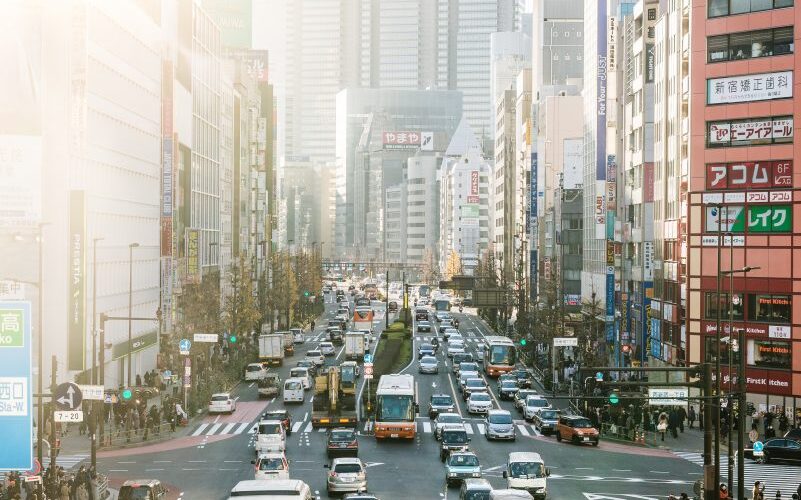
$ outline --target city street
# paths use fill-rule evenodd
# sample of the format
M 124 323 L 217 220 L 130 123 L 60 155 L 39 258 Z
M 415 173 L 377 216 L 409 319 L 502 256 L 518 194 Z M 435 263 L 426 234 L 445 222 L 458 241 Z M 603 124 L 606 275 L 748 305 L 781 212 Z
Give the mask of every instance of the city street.
M 425 414 L 429 397 L 435 393 L 450 393 L 458 403 L 458 411 L 464 417 L 471 440 L 470 447 L 479 457 L 483 474 L 496 488 L 503 485 L 502 473 L 509 451 L 535 451 L 541 454 L 551 472 L 548 485 L 551 498 L 662 498 L 669 493 L 691 491 L 693 482 L 701 476 L 699 467 L 664 450 L 642 449 L 602 442 L 598 448 L 556 443 L 555 438 L 542 436 L 519 416 L 511 402 L 497 400 L 494 381 L 488 381 L 496 404 L 513 412 L 518 436 L 516 442 L 490 442 L 484 438 L 485 428 L 481 418 L 470 416 L 455 387 L 444 352 L 440 350 L 440 372 L 436 375 L 418 375 L 416 360 L 404 370 L 415 375 L 421 412 L 417 419 L 417 435 L 413 442 L 377 441 L 366 432 L 365 423 L 359 423 L 359 456 L 368 468 L 368 490 L 384 500 L 410 498 L 458 498 L 458 489 L 445 487 L 443 464 L 439 460 L 437 441 L 433 438 L 432 423 Z M 261 411 L 285 407 L 279 400 L 259 400 L 253 384 L 240 383 L 234 391 L 238 407 L 231 416 L 206 416 L 199 422 L 193 422 L 189 437 L 137 449 L 100 453 L 99 471 L 108 473 L 115 485 L 126 479 L 157 478 L 169 485 L 170 498 L 222 499 L 239 480 L 252 479 L 254 426 Z M 290 477 L 306 481 L 319 496 L 325 496 L 326 458 L 325 449 L 326 429 L 313 429 L 310 420 L 310 391 L 307 399 L 302 405 L 288 406 L 292 416 L 292 433 L 288 440 L 287 457 L 290 461 Z M 461 331 L 472 350 L 489 331 L 471 314 L 455 314 L 461 321 Z M 320 325 L 278 371 L 283 379 L 291 366 L 322 338 L 322 320 Z M 376 336 L 384 328 L 382 309 L 375 321 Z M 415 334 L 415 352 L 418 344 L 433 334 Z

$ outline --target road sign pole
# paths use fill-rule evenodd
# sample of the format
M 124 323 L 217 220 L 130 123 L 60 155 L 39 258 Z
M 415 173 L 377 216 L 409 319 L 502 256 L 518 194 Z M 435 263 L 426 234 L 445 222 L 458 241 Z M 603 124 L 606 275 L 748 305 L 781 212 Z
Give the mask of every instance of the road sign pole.
M 90 432 L 91 448 L 90 454 L 91 458 L 91 467 L 96 468 L 96 458 L 97 436 L 98 417 L 97 408 L 98 406 L 97 401 L 92 401 L 91 406 L 91 411 L 89 423 Z M 102 400 L 100 403 L 102 409 L 103 402 Z
M 57 452 L 56 422 L 55 421 L 56 396 L 57 364 L 57 359 L 56 355 L 52 355 L 51 378 L 51 423 L 50 427 L 51 437 L 50 439 L 51 443 L 50 449 L 51 455 L 50 465 L 49 466 L 51 471 L 55 471 Z

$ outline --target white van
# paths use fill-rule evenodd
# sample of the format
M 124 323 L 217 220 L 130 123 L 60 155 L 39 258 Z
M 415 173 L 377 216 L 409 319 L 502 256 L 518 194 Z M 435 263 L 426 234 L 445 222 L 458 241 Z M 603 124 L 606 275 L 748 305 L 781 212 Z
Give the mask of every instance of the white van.
M 509 454 L 507 463 L 503 475 L 507 483 L 507 487 L 511 489 L 528 491 L 535 499 L 545 499 L 547 494 L 547 478 L 550 474 L 549 470 L 545 468 L 543 460 L 538 453 L 530 452 L 513 452 Z
M 313 500 L 312 492 L 307 484 L 299 480 L 288 479 L 284 480 L 247 480 L 241 481 L 232 489 L 228 500 L 238 500 L 242 499 L 259 500 Z
M 533 496 L 529 493 L 525 491 L 521 490 L 509 489 L 495 489 L 490 492 L 489 500 L 532 500 Z
M 302 380 L 304 390 L 307 390 L 313 387 L 313 378 L 309 372 L 309 369 L 304 367 L 296 367 L 290 369 L 289 374 L 289 378 L 297 378 Z
M 257 454 L 268 453 L 283 453 L 286 448 L 286 433 L 283 423 L 279 420 L 260 420 L 257 425 L 256 432 L 256 438 L 254 447 Z
M 283 403 L 304 403 L 304 390 L 303 379 L 297 378 L 289 378 L 284 382 L 283 399 Z

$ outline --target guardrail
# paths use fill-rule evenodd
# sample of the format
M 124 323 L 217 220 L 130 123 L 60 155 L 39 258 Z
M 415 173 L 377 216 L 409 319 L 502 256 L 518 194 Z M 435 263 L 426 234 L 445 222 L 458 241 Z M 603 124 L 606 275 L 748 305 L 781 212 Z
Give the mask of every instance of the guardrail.
M 132 443 L 139 443 L 149 441 L 156 441 L 171 438 L 173 433 L 172 424 L 168 423 L 162 423 L 157 426 L 149 429 L 141 428 L 137 430 L 131 429 L 127 429 L 121 426 L 119 427 L 106 428 L 104 439 L 103 447 L 123 447 Z
M 624 441 L 645 446 L 658 446 L 659 436 L 656 432 L 644 430 L 641 425 L 637 425 L 633 428 L 629 428 L 611 423 L 602 423 L 599 430 L 602 438 Z

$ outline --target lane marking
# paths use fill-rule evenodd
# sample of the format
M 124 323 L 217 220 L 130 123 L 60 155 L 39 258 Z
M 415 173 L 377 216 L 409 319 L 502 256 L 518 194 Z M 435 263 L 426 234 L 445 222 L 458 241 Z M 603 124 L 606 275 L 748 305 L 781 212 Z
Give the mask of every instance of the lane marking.
M 472 425 L 468 424 L 465 424 L 464 426 L 467 434 L 471 436 L 474 432 L 472 428 Z
M 112 472 L 128 472 L 128 470 L 126 469 L 110 469 L 107 471 Z
M 291 431 L 294 433 L 298 431 L 302 425 L 303 424 L 302 420 L 301 422 L 295 422 L 292 427 Z
M 524 425 L 520 424 L 518 424 L 517 427 L 518 431 L 523 435 L 528 437 L 530 435 L 527 429 Z
M 484 424 L 480 423 L 476 425 L 480 434 L 483 435 L 484 435 L 486 431 L 485 426 Z
M 214 421 L 214 423 L 220 422 L 219 421 L 221 417 L 222 416 L 218 414 Z
M 249 423 L 245 422 L 247 423 L 242 423 L 239 427 L 234 433 L 236 435 L 238 435 L 244 432 L 244 431 L 249 425 Z
M 431 426 L 430 422 L 426 421 L 424 421 L 423 424 L 423 432 L 426 433 L 430 433 L 431 431 Z
M 200 435 L 203 431 L 209 424 L 205 423 L 203 424 L 201 424 L 191 435 L 192 437 Z
M 308 433 L 312 432 L 313 426 L 312 422 L 308 422 L 308 423 L 304 430 L 304 433 Z
M 215 434 L 215 432 L 224 424 L 219 423 L 215 423 L 211 428 L 205 435 L 208 436 Z
M 137 462 L 133 461 L 119 461 L 118 464 L 134 464 Z
M 224 427 L 220 434 L 228 434 L 236 425 L 235 421 L 234 423 L 230 423 Z
M 250 388 L 254 387 L 255 383 L 256 382 L 251 382 L 248 387 Z

